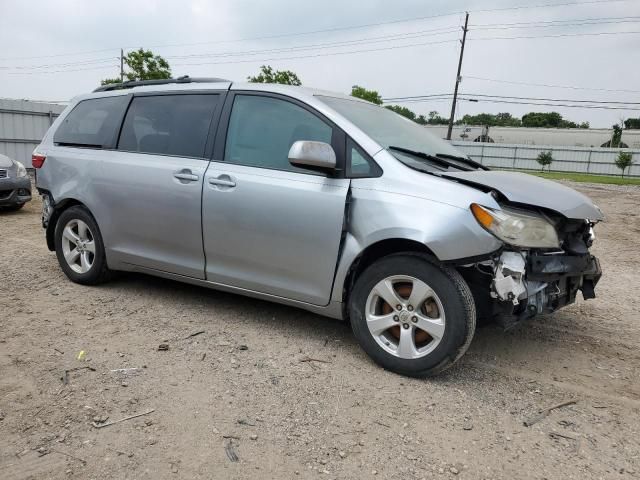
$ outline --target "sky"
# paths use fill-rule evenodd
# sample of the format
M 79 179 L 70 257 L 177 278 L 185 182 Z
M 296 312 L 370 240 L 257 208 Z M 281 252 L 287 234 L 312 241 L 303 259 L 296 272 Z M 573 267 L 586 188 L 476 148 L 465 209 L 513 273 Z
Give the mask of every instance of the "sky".
M 465 10 L 469 12 L 469 28 L 463 63 L 457 119 L 465 114 L 509 112 L 518 117 L 530 111 L 557 111 L 570 121 L 589 122 L 592 127 L 609 127 L 627 117 L 640 117 L 640 0 L 393 0 L 324 0 L 320 3 L 289 0 L 181 0 L 111 0 L 104 2 L 76 0 L 0 0 L 0 97 L 63 101 L 94 89 L 103 78 L 118 76 L 120 47 L 126 52 L 141 46 L 167 58 L 175 75 L 217 77 L 243 82 L 264 64 L 296 72 L 305 86 L 348 93 L 355 84 L 379 91 L 384 98 L 450 94 L 455 82 Z M 483 95 L 554 99 L 545 103 L 565 103 L 567 99 L 614 103 L 618 110 L 496 103 Z M 421 115 L 434 110 L 447 118 L 452 104 L 450 97 L 403 104 Z M 503 97 L 502 101 L 530 101 Z

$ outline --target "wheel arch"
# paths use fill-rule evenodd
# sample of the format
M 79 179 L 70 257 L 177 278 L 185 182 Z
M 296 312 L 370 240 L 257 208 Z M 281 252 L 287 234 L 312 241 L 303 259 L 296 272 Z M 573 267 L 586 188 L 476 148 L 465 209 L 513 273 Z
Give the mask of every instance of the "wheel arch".
M 66 198 L 56 203 L 52 214 L 48 221 L 45 233 L 46 233 L 46 241 L 48 249 L 51 251 L 55 251 L 55 242 L 54 235 L 57 222 L 61 214 L 66 210 L 74 206 L 82 206 L 93 216 L 89 208 L 82 202 L 75 198 Z
M 404 238 L 387 238 L 376 242 L 369 245 L 360 252 L 351 262 L 341 286 L 340 300 L 343 305 L 343 318 L 348 321 L 348 310 L 349 296 L 358 277 L 365 269 L 376 261 L 382 258 L 393 254 L 404 253 L 414 253 L 426 255 L 434 259 L 438 258 L 431 249 L 425 244 L 415 240 Z

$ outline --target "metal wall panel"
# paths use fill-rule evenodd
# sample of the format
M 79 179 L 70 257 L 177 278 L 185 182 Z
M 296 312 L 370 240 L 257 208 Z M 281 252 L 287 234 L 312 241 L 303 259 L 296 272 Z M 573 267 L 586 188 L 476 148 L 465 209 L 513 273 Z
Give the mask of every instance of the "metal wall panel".
M 15 160 L 22 162 L 26 167 L 31 168 L 31 155 L 34 148 L 38 145 L 53 121 L 65 108 L 64 104 L 37 102 L 25 100 L 0 99 L 0 154 L 6 155 Z

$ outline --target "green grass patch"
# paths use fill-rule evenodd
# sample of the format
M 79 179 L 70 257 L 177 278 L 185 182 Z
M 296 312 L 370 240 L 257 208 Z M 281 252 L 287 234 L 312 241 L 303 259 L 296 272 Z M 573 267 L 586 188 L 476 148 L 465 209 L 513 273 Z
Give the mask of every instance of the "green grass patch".
M 596 175 L 579 173 L 565 172 L 544 172 L 528 170 L 518 170 L 518 171 L 553 180 L 568 180 L 576 182 L 587 183 L 616 184 L 614 185 L 640 185 L 640 178 L 636 177 L 627 177 L 603 175 Z

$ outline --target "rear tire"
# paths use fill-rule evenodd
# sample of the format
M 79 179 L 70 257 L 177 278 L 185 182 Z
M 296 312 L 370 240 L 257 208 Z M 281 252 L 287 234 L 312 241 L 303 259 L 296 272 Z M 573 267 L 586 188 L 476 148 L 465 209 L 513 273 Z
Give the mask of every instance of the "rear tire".
M 403 253 L 384 257 L 366 268 L 356 281 L 349 302 L 350 319 L 354 334 L 360 345 L 373 360 L 385 369 L 407 376 L 422 377 L 438 374 L 452 365 L 464 354 L 471 342 L 475 331 L 476 315 L 473 296 L 462 276 L 454 269 L 443 265 L 425 254 Z
M 81 206 L 74 206 L 62 212 L 57 220 L 54 234 L 55 250 L 58 261 L 66 276 L 73 282 L 85 285 L 94 285 L 105 282 L 111 278 L 112 274 L 107 265 L 103 241 L 97 224 L 87 209 Z

